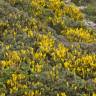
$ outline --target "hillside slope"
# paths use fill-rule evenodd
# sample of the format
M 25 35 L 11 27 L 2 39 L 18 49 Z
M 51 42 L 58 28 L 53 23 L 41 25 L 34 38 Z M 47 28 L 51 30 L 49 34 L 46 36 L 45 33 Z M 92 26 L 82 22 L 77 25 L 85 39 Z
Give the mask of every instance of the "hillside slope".
M 88 26 L 85 24 L 86 18 L 85 14 L 72 2 L 66 2 L 66 0 L 0 0 L 0 96 L 95 96 L 96 94 L 96 30 L 92 26 Z

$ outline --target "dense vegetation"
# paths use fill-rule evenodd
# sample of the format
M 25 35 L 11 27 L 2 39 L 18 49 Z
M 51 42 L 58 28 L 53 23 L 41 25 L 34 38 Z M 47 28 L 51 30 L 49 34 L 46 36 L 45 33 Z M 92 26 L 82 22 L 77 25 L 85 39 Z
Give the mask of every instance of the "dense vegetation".
M 90 17 L 89 15 L 85 15 L 90 12 L 85 10 L 81 11 L 77 5 L 83 4 L 73 0 L 72 2 L 66 2 L 66 0 L 0 0 L 0 96 L 96 96 L 96 32 L 94 28 L 86 26 L 85 22 L 86 18 Z
M 72 0 L 72 3 L 73 1 L 76 5 L 81 6 L 85 6 L 86 8 L 82 11 L 86 14 L 86 18 L 96 23 L 96 0 Z

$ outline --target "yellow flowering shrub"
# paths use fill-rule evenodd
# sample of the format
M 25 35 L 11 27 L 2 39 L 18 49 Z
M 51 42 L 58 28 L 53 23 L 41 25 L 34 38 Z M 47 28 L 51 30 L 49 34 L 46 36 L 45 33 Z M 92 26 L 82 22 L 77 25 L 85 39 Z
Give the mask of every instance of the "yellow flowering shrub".
M 57 94 L 57 96 L 66 96 L 65 92 L 61 92 L 60 94 Z
M 33 90 L 35 91 L 25 92 L 25 96 L 35 96 L 33 95 L 37 96 L 41 96 L 41 92 L 38 90 Z
M 2 60 L 0 63 L 0 64 L 2 67 L 3 68 L 13 66 L 15 66 L 14 62 L 10 60 L 5 60 L 7 61 Z
M 73 28 L 68 28 L 66 32 L 65 31 L 61 33 L 64 34 L 65 34 L 70 41 L 75 41 L 84 42 L 88 42 L 88 43 L 96 41 L 95 40 L 95 39 L 94 35 L 91 35 L 89 30 L 88 30 L 81 28 L 75 28 L 77 29 Z M 78 38 L 79 38 L 79 39 L 78 40 Z
M 68 48 L 64 47 L 64 45 L 63 44 L 59 44 L 57 48 L 54 50 L 55 52 L 51 54 L 55 57 L 53 57 L 55 61 L 58 57 L 59 58 L 62 60 L 64 60 L 65 57 L 66 59 L 66 55 L 68 51 Z
M 79 9 L 79 8 L 74 5 L 68 5 L 70 6 L 65 6 L 64 10 L 65 8 L 65 14 L 67 14 L 72 18 L 75 20 L 82 20 L 84 18 L 84 14 L 81 13 Z
M 40 46 L 40 49 L 46 52 L 50 51 L 50 50 L 54 45 L 54 40 L 50 38 L 49 40 L 49 36 L 43 35 L 39 35 L 40 41 L 38 42 Z
M 96 55 L 92 54 L 94 55 L 88 55 L 80 57 L 82 58 L 78 58 L 74 61 L 71 61 L 69 60 L 64 63 L 65 68 L 68 68 L 66 69 L 71 70 L 82 77 L 83 78 L 88 78 L 89 75 L 90 77 L 90 75 L 94 77 L 95 73 L 94 69 L 96 69 L 96 62 L 95 64 L 96 60 Z M 75 56 L 74 60 L 76 58 Z
M 10 57 L 8 58 L 10 58 L 14 61 L 19 61 L 20 59 L 20 58 L 17 52 L 15 51 L 13 51 L 5 54 L 8 56 Z
M 7 80 L 7 85 L 10 86 L 10 94 L 12 94 L 18 91 L 20 87 L 21 88 L 26 88 L 28 87 L 24 84 L 19 83 L 19 81 L 23 81 L 21 80 L 25 79 L 25 75 L 23 74 L 12 74 L 12 77 L 11 78 Z M 17 86 L 18 86 L 18 87 L 17 88 Z

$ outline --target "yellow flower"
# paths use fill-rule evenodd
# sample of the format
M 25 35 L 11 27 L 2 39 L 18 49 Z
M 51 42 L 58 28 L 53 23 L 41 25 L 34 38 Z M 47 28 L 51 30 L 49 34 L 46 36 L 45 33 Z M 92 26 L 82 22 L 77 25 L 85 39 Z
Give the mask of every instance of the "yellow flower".
M 20 61 L 20 57 L 17 51 L 8 51 L 6 54 L 6 55 L 9 59 L 10 60 L 14 62 L 19 62 Z
M 33 33 L 30 29 L 28 32 L 28 37 L 33 37 Z
M 34 96 L 35 92 L 34 94 L 34 90 L 33 92 L 32 90 L 30 96 Z
M 25 78 L 25 75 L 23 74 L 18 74 L 18 79 L 20 80 Z
M 96 95 L 95 91 L 92 95 L 92 96 L 96 96 Z
M 7 66 L 6 65 L 6 61 L 2 60 L 1 62 L 0 60 L 0 65 L 3 67 Z
M 61 92 L 61 96 L 66 96 L 65 92 Z
M 54 44 L 54 40 L 48 36 L 46 35 L 41 35 L 43 36 L 39 35 L 40 41 L 39 42 L 40 48 L 42 51 L 49 52 L 53 46 Z
M 13 88 L 14 93 L 15 92 L 19 90 L 18 89 L 15 85 Z
M 57 95 L 58 96 L 60 96 L 58 92 Z
M 57 49 L 55 50 L 57 57 L 61 58 L 62 59 L 63 58 L 64 59 L 66 55 L 67 51 L 68 53 L 68 48 L 64 47 L 63 44 L 59 44 Z
M 1 93 L 0 96 L 5 96 L 6 94 L 5 93 Z
M 11 80 L 7 80 L 7 81 L 8 86 L 11 82 Z
M 8 50 L 11 46 L 12 45 L 6 45 L 6 49 Z
M 70 63 L 66 61 L 64 64 L 64 66 L 65 68 L 69 68 Z
M 36 64 L 35 68 L 36 70 L 36 72 L 41 72 L 42 70 L 42 65 Z
M 94 77 L 93 82 L 96 83 L 96 78 L 95 79 Z
M 15 81 L 17 80 L 17 74 L 12 74 L 12 78 L 14 82 Z

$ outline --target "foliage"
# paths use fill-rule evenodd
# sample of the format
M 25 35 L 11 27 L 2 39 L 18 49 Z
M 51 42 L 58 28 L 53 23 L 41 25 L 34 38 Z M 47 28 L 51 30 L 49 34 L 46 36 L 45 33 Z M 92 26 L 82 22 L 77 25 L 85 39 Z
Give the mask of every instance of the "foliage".
M 86 13 L 86 17 L 90 19 L 91 21 L 96 22 L 96 6 L 93 4 L 88 4 L 87 8 L 83 11 Z
M 0 96 L 95 96 L 96 94 L 96 54 L 94 53 L 88 52 L 87 49 L 83 50 L 79 44 L 78 46 L 70 45 L 69 47 L 65 46 L 65 43 L 58 41 L 54 34 L 58 35 L 66 36 L 69 41 L 67 42 L 75 42 L 94 43 L 96 40 L 95 36 L 96 36 L 92 31 L 83 26 L 84 14 L 80 11 L 76 5 L 69 3 L 71 4 L 65 4 L 67 3 L 63 0 L 2 0 L 2 2 L 0 2 Z M 72 25 L 73 24 L 66 23 L 66 18 L 70 18 L 68 20 L 72 21 L 76 23 L 76 26 Z

